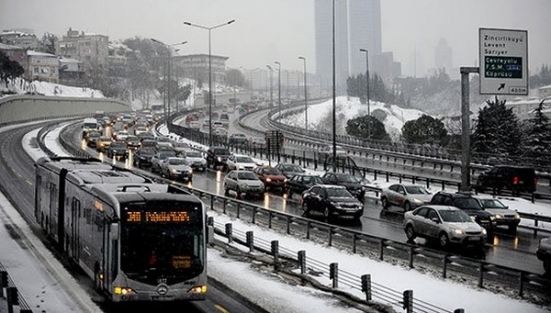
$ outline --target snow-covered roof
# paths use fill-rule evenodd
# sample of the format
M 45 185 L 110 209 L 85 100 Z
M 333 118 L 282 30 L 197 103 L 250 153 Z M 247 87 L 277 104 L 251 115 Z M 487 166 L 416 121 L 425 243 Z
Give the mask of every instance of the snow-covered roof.
M 38 56 L 53 57 L 57 58 L 57 56 L 49 53 L 41 52 L 32 50 L 28 50 L 27 53 L 30 56 Z
M 551 85 L 545 85 L 547 86 L 543 86 L 538 88 L 539 90 L 546 89 L 551 89 Z
M 76 59 L 68 58 L 60 58 L 60 63 L 82 63 L 82 61 Z
M 10 45 L 5 44 L 1 43 L 0 44 L 0 50 L 25 50 L 22 47 Z

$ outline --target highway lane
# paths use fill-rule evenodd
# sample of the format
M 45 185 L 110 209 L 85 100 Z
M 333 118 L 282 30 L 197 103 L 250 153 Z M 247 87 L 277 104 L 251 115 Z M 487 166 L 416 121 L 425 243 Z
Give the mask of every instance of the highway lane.
M 175 311 L 198 312 L 235 312 L 253 313 L 258 312 L 256 308 L 250 308 L 237 297 L 227 295 L 225 291 L 210 284 L 207 300 L 202 302 L 168 303 L 143 303 L 138 305 L 134 304 L 123 308 L 119 305 L 115 305 L 106 301 L 103 297 L 95 292 L 92 281 L 72 263 L 57 253 L 48 239 L 43 236 L 39 226 L 36 222 L 34 216 L 34 160 L 27 154 L 22 145 L 23 136 L 41 126 L 37 125 L 30 125 L 16 126 L 12 129 L 1 133 L 0 140 L 0 184 L 3 193 L 7 196 L 29 225 L 33 228 L 34 232 L 55 255 L 60 262 L 67 268 L 83 290 L 106 312 L 119 312 L 123 309 L 127 310 L 137 308 L 154 311 L 169 312 Z M 21 284 L 29 282 L 18 282 Z
M 497 232 L 489 238 L 485 253 L 481 254 L 451 248 L 450 252 L 464 255 L 497 264 L 540 274 L 544 274 L 541 262 L 536 258 L 535 251 L 539 237 L 534 237 L 532 233 L 519 229 L 518 233 L 514 236 L 505 232 Z M 346 219 L 342 219 L 332 222 L 346 227 L 364 232 L 368 234 L 400 242 L 407 242 L 402 226 L 403 214 L 399 208 L 392 208 L 388 211 L 383 211 L 379 202 L 376 201 L 375 194 L 370 194 L 364 202 L 365 208 L 364 215 L 359 223 Z M 252 199 L 246 198 L 242 200 L 264 207 L 296 215 L 302 215 L 300 199 L 296 194 L 290 199 L 278 192 L 265 192 L 263 199 Z M 214 171 L 209 170 L 204 173 L 195 173 L 193 182 L 183 185 L 207 191 L 223 196 L 223 181 L 225 173 L 219 170 Z M 437 248 L 431 243 L 427 243 L 419 238 L 416 242 L 421 245 L 427 245 L 433 248 Z M 237 130 L 230 127 L 230 134 Z M 94 156 L 95 150 L 87 149 Z M 125 162 L 129 168 L 131 162 Z M 104 156 L 95 154 L 100 158 Z M 75 132 L 74 138 L 78 138 Z M 317 219 L 322 220 L 321 215 Z

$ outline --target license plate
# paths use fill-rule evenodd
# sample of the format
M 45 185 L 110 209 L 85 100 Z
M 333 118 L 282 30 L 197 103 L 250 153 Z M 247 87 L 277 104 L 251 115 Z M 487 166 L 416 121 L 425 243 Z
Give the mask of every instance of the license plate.
M 155 301 L 171 301 L 173 300 L 173 296 L 152 296 L 152 300 Z
M 469 237 L 468 240 L 471 241 L 478 241 L 481 239 L 478 237 Z

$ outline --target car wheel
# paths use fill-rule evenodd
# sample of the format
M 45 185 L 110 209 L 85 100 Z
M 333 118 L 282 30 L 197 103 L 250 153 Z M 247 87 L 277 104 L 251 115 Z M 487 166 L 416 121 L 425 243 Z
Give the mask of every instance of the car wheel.
M 388 209 L 389 205 L 388 201 L 386 197 L 385 197 L 381 199 L 381 202 L 383 209 Z
M 237 187 L 236 192 L 237 195 L 235 196 L 239 199 L 241 199 L 242 195 L 239 187 Z
M 224 195 L 227 196 L 229 195 L 229 189 L 227 185 L 224 185 Z
M 405 230 L 406 236 L 408 240 L 409 241 L 413 241 L 416 237 L 415 231 L 412 225 L 407 225 Z
M 443 247 L 447 247 L 449 244 L 449 238 L 447 234 L 445 233 L 440 233 L 440 234 L 438 238 L 440 247 L 445 248 Z
M 406 201 L 404 204 L 404 210 L 405 212 L 410 211 L 411 211 L 412 208 L 410 202 Z
M 309 216 L 310 214 L 310 210 L 308 204 L 303 202 L 302 206 L 302 210 L 305 216 Z

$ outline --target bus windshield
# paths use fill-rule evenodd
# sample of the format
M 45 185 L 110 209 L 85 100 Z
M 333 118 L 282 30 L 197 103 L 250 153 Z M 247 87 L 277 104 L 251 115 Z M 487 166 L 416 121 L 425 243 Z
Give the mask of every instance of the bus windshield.
M 181 283 L 198 275 L 204 271 L 206 254 L 203 230 L 203 220 L 201 207 L 193 207 L 188 204 L 189 208 L 181 207 L 180 202 L 159 202 L 153 203 L 149 202 L 149 205 L 130 205 L 125 207 L 122 214 L 120 243 L 121 249 L 121 270 L 130 278 L 144 283 L 157 285 L 159 280 L 166 280 L 167 284 Z

